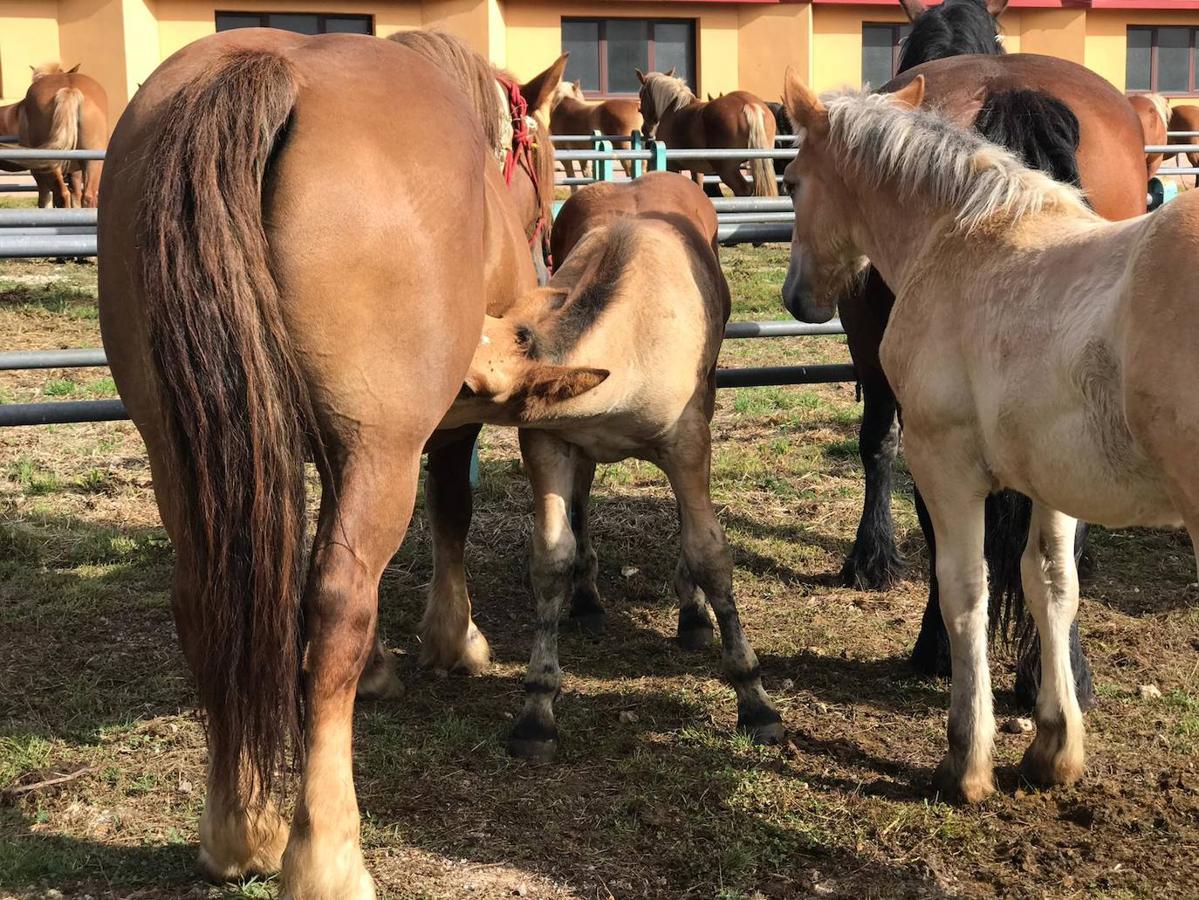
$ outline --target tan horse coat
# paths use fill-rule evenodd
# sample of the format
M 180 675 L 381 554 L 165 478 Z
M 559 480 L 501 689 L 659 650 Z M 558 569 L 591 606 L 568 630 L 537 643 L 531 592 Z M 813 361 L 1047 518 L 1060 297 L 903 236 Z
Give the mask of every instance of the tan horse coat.
M 103 88 L 93 78 L 77 73 L 78 66 L 64 73 L 57 64 L 40 68 L 34 72 L 33 81 L 23 100 L 0 109 L 0 133 L 17 135 L 22 147 L 55 150 L 104 150 L 108 139 L 107 100 Z M 67 207 L 72 206 L 96 207 L 103 162 L 96 159 L 82 162 L 4 163 L 0 158 L 0 169 L 15 171 L 30 169 L 39 187 L 39 206 Z

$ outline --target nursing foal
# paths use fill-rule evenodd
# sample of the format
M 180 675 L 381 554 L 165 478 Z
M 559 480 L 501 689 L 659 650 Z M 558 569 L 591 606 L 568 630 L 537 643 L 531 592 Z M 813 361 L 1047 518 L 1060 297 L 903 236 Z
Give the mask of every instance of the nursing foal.
M 763 743 L 777 742 L 782 736 L 781 720 L 762 688 L 757 658 L 742 629 L 732 595 L 732 557 L 709 495 L 711 440 L 709 424 L 714 408 L 716 362 L 730 308 L 729 291 L 713 247 L 714 223 L 692 211 L 712 208 L 700 189 L 679 175 L 662 173 L 643 185 L 633 181 L 612 199 L 601 185 L 585 188 L 565 204 L 561 216 L 572 218 L 574 205 L 594 210 L 592 222 L 547 286 L 528 293 L 500 318 L 489 317 L 462 394 L 450 412 L 447 423 L 478 422 L 522 426 L 519 445 L 533 488 L 535 508 L 531 577 L 536 603 L 536 633 L 526 681 L 526 702 L 508 743 L 513 755 L 536 760 L 552 759 L 558 744 L 552 704 L 562 684 L 556 639 L 561 605 L 570 596 L 574 615 L 590 618 L 598 614 L 597 559 L 587 534 L 587 506 L 596 463 L 638 458 L 652 462 L 667 475 L 679 505 L 682 552 L 674 580 L 680 602 L 679 637 L 685 647 L 705 646 L 714 635 L 709 605 L 720 628 L 725 671 L 738 697 L 738 726 Z M 620 210 L 640 205 L 641 214 L 622 216 Z M 590 204 L 590 193 L 602 194 L 602 202 Z
M 984 498 L 995 489 L 1013 488 L 1033 499 L 1033 514 L 1021 568 L 1024 592 L 1042 642 L 1042 679 L 1036 706 L 1037 735 L 1024 757 L 1024 775 L 1038 784 L 1069 784 L 1084 771 L 1083 724 L 1072 675 L 1067 635 L 1078 606 L 1078 580 L 1073 551 L 1076 518 L 1109 526 L 1185 525 L 1199 549 L 1199 403 L 1192 388 L 1199 344 L 1199 314 L 1192 288 L 1199 265 L 1199 198 L 1186 195 L 1150 216 L 1110 224 L 1090 210 L 1078 191 L 1023 166 L 1013 154 L 918 107 L 925 91 L 922 75 L 891 96 L 844 95 L 822 104 L 790 70 L 786 82 L 787 109 L 805 136 L 801 151 L 786 173 L 796 215 L 787 294 L 820 303 L 861 273 L 868 255 L 897 296 L 882 346 L 882 364 L 904 410 L 908 463 L 930 512 L 936 538 L 940 603 L 950 639 L 953 678 L 948 730 L 949 752 L 939 772 L 948 787 L 974 802 L 993 792 L 992 755 L 994 724 L 986 653 L 987 581 L 983 553 Z

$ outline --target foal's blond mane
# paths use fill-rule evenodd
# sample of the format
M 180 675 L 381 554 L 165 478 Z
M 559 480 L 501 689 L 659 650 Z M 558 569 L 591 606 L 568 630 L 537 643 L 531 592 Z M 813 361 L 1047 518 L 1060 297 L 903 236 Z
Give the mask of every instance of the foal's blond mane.
M 683 79 L 665 73 L 655 72 L 647 75 L 645 83 L 653 100 L 655 110 L 659 118 L 672 109 L 683 107 L 697 99 Z
M 991 143 L 973 131 L 959 128 L 934 111 L 901 106 L 883 94 L 845 93 L 825 99 L 830 125 L 829 141 L 832 158 L 845 161 L 854 177 L 875 188 L 886 182 L 898 184 L 902 197 L 926 196 L 936 205 L 953 211 L 958 231 L 968 233 L 997 218 L 1013 221 L 1044 211 L 1059 210 L 1093 216 L 1079 189 L 1056 181 L 1042 172 L 1028 168 L 1010 151 Z

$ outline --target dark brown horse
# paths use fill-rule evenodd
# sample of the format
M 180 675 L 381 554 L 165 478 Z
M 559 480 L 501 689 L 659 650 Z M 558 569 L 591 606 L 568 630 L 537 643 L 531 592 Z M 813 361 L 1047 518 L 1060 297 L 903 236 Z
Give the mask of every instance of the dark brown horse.
M 894 92 L 918 72 L 926 75 L 926 103 L 962 125 L 973 126 L 991 140 L 1015 150 L 1031 165 L 1045 169 L 1060 180 L 1079 181 L 1095 211 L 1111 219 L 1127 218 L 1145 212 L 1145 161 L 1140 122 L 1122 94 L 1090 70 L 1064 60 L 1027 54 L 1003 56 L 995 17 L 1006 4 L 981 0 L 951 0 L 922 12 L 922 4 L 906 3 L 915 22 L 900 64 L 913 67 L 881 89 Z M 894 541 L 891 514 L 892 465 L 898 448 L 899 428 L 895 398 L 878 361 L 879 345 L 895 298 L 873 269 L 861 288 L 841 298 L 840 309 L 865 402 L 859 444 L 866 475 L 866 500 L 854 545 L 841 574 L 846 583 L 869 589 L 886 586 L 896 578 L 902 565 Z M 993 623 L 998 629 L 1021 607 L 1019 564 L 1030 508 L 1026 499 L 1007 492 L 988 501 L 988 559 L 991 577 Z M 948 643 L 938 607 L 935 571 L 922 629 L 911 660 L 918 672 L 948 674 Z M 1035 645 L 1022 655 L 1017 692 L 1025 702 L 1035 697 L 1036 663 Z M 1089 675 L 1075 632 L 1073 642 L 1080 701 L 1088 705 L 1092 699 Z M 836 308 L 795 302 L 789 306 L 800 319 L 817 322 L 831 317 Z M 989 50 L 996 55 L 955 56 L 925 63 L 919 55 Z M 926 537 L 932 541 L 931 528 L 918 497 L 917 508 Z
M 107 99 L 103 89 L 94 79 L 78 73 L 78 64 L 65 72 L 57 63 L 33 70 L 33 81 L 24 98 L 17 103 L 0 108 L 0 134 L 16 134 L 21 147 L 52 150 L 104 150 L 108 140 Z M 77 161 L 32 161 L 28 163 L 4 162 L 0 158 L 0 170 L 15 171 L 30 170 L 38 186 L 40 207 L 96 206 L 103 162 L 99 160 Z
M 414 504 L 422 451 L 464 382 L 490 297 L 516 298 L 534 282 L 525 221 L 463 88 L 421 55 L 394 43 L 345 34 L 312 37 L 249 28 L 204 38 L 173 55 L 145 82 L 123 115 L 113 137 L 99 222 L 100 314 L 105 347 L 123 400 L 147 445 L 160 512 L 177 554 L 171 600 L 181 642 L 204 708 L 210 761 L 199 856 L 209 876 L 225 879 L 282 868 L 283 891 L 290 898 L 374 898 L 362 856 L 350 754 L 355 688 L 374 644 L 380 575 L 403 538 Z M 306 554 L 304 460 L 314 459 L 323 486 L 315 543 Z M 302 774 L 291 832 L 275 804 L 283 767 L 294 758 Z M 392 172 L 388 188 L 364 204 L 355 186 L 373 181 Z M 330 171 L 340 173 L 346 190 L 328 190 Z
M 637 69 L 636 74 L 641 83 L 640 100 L 644 131 L 670 147 L 694 149 L 774 149 L 775 128 L 774 117 L 765 103 L 749 92 L 735 91 L 707 102 L 698 100 L 683 80 L 670 73 L 653 72 L 646 75 Z M 771 158 L 748 159 L 751 178 L 748 184 L 741 172 L 741 165 L 747 160 L 727 159 L 704 159 L 669 162 L 671 171 L 689 170 L 700 186 L 705 173 L 716 173 L 736 196 L 777 196 L 778 190 Z

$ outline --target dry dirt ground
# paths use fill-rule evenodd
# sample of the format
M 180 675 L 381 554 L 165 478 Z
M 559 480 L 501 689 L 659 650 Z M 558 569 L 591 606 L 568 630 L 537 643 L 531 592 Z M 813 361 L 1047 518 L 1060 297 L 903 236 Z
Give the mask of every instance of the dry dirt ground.
M 497 663 L 483 678 L 441 677 L 417 669 L 415 633 L 430 572 L 428 532 L 421 509 L 382 586 L 382 623 L 409 690 L 400 702 L 362 706 L 357 716 L 356 769 L 367 861 L 386 897 L 679 898 L 894 897 L 1195 897 L 1199 854 L 1199 612 L 1190 546 L 1179 533 L 1099 530 L 1092 540 L 1096 574 L 1085 586 L 1080 620 L 1098 684 L 1099 706 L 1088 716 L 1089 772 L 1076 787 L 1042 794 L 1020 784 L 1014 770 L 1029 735 L 997 736 L 1000 793 L 975 809 L 941 803 L 928 784 L 944 746 L 946 685 L 911 678 L 904 662 L 925 604 L 924 552 L 903 477 L 895 493 L 900 535 L 910 566 L 907 581 L 885 594 L 842 589 L 834 578 L 853 535 L 861 498 L 853 386 L 722 391 L 715 423 L 714 496 L 735 551 L 737 598 L 790 738 L 783 748 L 755 748 L 734 732 L 734 695 L 719 677 L 717 650 L 688 655 L 675 647 L 672 578 L 677 536 L 673 501 L 660 474 L 643 462 L 602 467 L 593 496 L 601 586 L 609 611 L 608 633 L 599 641 L 563 634 L 564 691 L 557 705 L 563 746 L 556 764 L 534 768 L 507 758 L 503 739 L 519 706 L 533 618 L 525 566 L 530 500 L 510 433 L 487 431 L 468 562 L 478 621 L 491 640 Z M 172 554 L 157 521 L 142 445 L 128 423 L 8 429 L 0 433 L 0 841 L 0 897 L 274 897 L 271 882 L 214 887 L 199 881 L 193 863 L 203 784 L 204 744 L 166 602 Z M 0 343 L 5 349 L 98 346 L 92 265 L 0 264 Z M 745 248 L 725 253 L 739 318 L 782 318 L 776 297 L 786 250 Z M 114 396 L 105 369 L 8 374 L 0 378 L 0 402 Z M 846 360 L 839 338 L 729 342 L 726 365 Z M 999 721 L 1025 712 L 1012 706 L 1010 661 L 1000 652 L 994 663 Z M 20 789 L 62 775 L 77 776 L 56 786 Z

